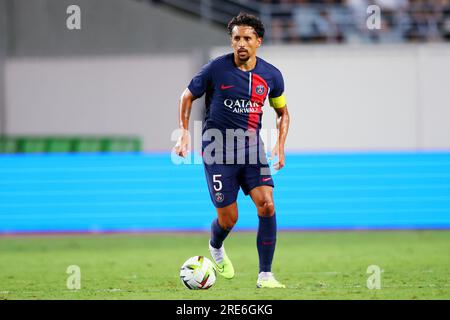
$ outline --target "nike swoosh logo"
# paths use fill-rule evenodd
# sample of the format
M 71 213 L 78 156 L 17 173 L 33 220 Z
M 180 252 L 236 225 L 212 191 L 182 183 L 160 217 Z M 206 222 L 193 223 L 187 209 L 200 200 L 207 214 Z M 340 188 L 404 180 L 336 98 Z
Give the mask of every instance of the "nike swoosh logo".
M 265 182 L 271 180 L 270 176 L 269 178 L 263 178 L 262 181 Z
M 234 85 L 230 85 L 226 86 L 222 84 L 220 88 L 222 89 L 220 90 L 224 90 L 234 87 Z
M 216 268 L 219 273 L 222 273 L 224 269 L 223 265 L 222 267 L 218 267 L 220 266 L 216 263 L 214 263 Z

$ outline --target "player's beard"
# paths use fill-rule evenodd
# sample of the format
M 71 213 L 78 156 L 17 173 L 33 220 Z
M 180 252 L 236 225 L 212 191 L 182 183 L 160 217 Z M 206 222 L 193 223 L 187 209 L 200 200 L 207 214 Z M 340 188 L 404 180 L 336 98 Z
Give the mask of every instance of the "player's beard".
M 243 62 L 247 62 L 250 58 L 250 56 L 248 52 L 247 51 L 243 53 L 245 53 L 245 55 L 240 55 L 238 51 L 237 56 L 239 60 L 239 61 Z

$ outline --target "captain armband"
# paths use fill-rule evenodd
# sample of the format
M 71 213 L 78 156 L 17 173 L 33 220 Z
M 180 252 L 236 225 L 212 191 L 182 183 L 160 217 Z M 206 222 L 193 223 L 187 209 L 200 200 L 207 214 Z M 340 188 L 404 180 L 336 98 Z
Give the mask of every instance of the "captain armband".
M 273 98 L 269 98 L 269 102 L 271 107 L 276 108 L 283 108 L 286 104 L 286 100 L 284 94 L 283 94 L 278 97 Z

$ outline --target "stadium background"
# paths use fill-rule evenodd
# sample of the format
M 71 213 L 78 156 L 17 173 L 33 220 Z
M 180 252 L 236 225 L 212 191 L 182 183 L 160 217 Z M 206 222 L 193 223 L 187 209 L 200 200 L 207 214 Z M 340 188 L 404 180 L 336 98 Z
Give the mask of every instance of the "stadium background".
M 278 0 L 253 1 L 203 0 L 181 1 L 93 0 L 0 0 L 0 300 L 19 299 L 278 299 L 449 299 L 450 275 L 450 144 L 448 72 L 450 68 L 449 24 L 449 1 L 403 0 L 338 0 L 334 1 Z M 170 156 L 176 138 L 178 98 L 195 72 L 211 58 L 229 51 L 225 23 L 242 9 L 262 16 L 268 33 L 259 55 L 279 67 L 284 75 L 291 122 L 287 143 L 287 166 L 274 176 L 278 231 L 273 271 L 287 289 L 274 291 L 254 289 L 259 262 L 255 246 L 256 214 L 250 199 L 239 196 L 239 221 L 225 243 L 236 270 L 236 278 L 230 281 L 219 278 L 211 290 L 191 292 L 182 286 L 178 269 L 189 256 L 208 254 L 209 223 L 216 214 L 208 196 L 202 164 L 176 164 L 181 159 Z M 367 30 L 367 8 L 372 3 L 382 7 L 382 30 Z M 75 4 L 81 8 L 81 31 L 66 28 L 67 6 Z M 190 128 L 195 132 L 203 113 L 202 99 L 194 103 Z M 381 291 L 369 286 L 370 266 L 380 268 Z M 275 129 L 274 112 L 266 105 L 263 122 L 264 129 Z M 80 268 L 80 290 L 73 286 L 74 266 Z M 196 148 L 188 160 L 194 162 L 199 159 Z
M 0 158 L 0 232 L 4 234 L 23 232 L 84 232 L 121 231 L 208 230 L 210 221 L 215 214 L 207 193 L 202 164 L 172 164 L 170 153 L 174 140 L 173 130 L 177 128 L 178 97 L 198 68 L 210 58 L 229 51 L 225 22 L 242 9 L 261 14 L 268 27 L 267 39 L 259 55 L 277 66 L 284 74 L 288 104 L 292 119 L 287 145 L 287 167 L 275 176 L 275 194 L 280 229 L 333 229 L 450 228 L 450 144 L 448 72 L 450 68 L 450 47 L 446 40 L 446 0 L 435 7 L 425 7 L 436 2 L 381 1 L 383 22 L 381 30 L 366 30 L 365 23 L 368 14 L 357 7 L 357 1 L 329 1 L 323 4 L 289 1 L 279 3 L 243 1 L 51 1 L 2 0 L 1 4 L 0 96 L 2 151 Z M 252 203 L 240 195 L 239 230 L 255 229 L 257 221 Z M 76 3 L 81 9 L 81 30 L 68 30 L 66 7 Z M 435 13 L 434 25 L 430 22 L 413 37 L 415 12 Z M 275 128 L 274 114 L 267 106 L 263 122 L 266 129 Z M 191 129 L 202 116 L 202 100 L 194 104 Z M 387 7 L 390 2 L 399 7 Z

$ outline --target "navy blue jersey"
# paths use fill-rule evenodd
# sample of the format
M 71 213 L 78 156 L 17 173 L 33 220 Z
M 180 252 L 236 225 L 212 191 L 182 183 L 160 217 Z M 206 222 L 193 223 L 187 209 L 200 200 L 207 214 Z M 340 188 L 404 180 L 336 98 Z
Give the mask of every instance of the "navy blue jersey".
M 206 93 L 205 101 L 206 107 L 204 130 L 214 128 L 224 131 L 227 129 L 244 129 L 242 130 L 254 129 L 258 132 L 261 127 L 262 109 L 265 101 L 267 97 L 272 98 L 282 97 L 284 90 L 284 82 L 281 72 L 271 64 L 258 57 L 255 68 L 250 71 L 243 71 L 235 66 L 233 52 L 219 57 L 206 64 L 191 81 L 188 88 L 195 97 L 200 97 Z
M 202 151 L 205 169 L 205 173 L 212 202 L 218 208 L 226 206 L 236 201 L 240 187 L 247 196 L 253 188 L 264 185 L 269 186 L 274 186 L 265 154 L 263 143 L 259 136 L 264 103 L 268 96 L 273 107 L 281 107 L 285 106 L 284 95 L 284 82 L 280 71 L 259 57 L 255 67 L 252 71 L 243 71 L 236 67 L 233 54 L 227 54 L 209 62 L 200 71 L 191 81 L 188 88 L 195 97 L 200 97 L 206 93 L 205 101 L 206 107 L 205 122 L 203 126 Z M 217 137 L 210 139 L 214 134 L 209 135 L 210 129 L 217 129 L 224 134 L 225 138 L 222 143 L 217 141 Z M 229 134 L 230 129 L 234 131 L 251 132 L 252 136 L 235 137 Z M 220 149 L 210 147 L 214 144 L 223 148 L 224 154 L 220 154 Z M 234 143 L 235 138 L 243 143 Z

